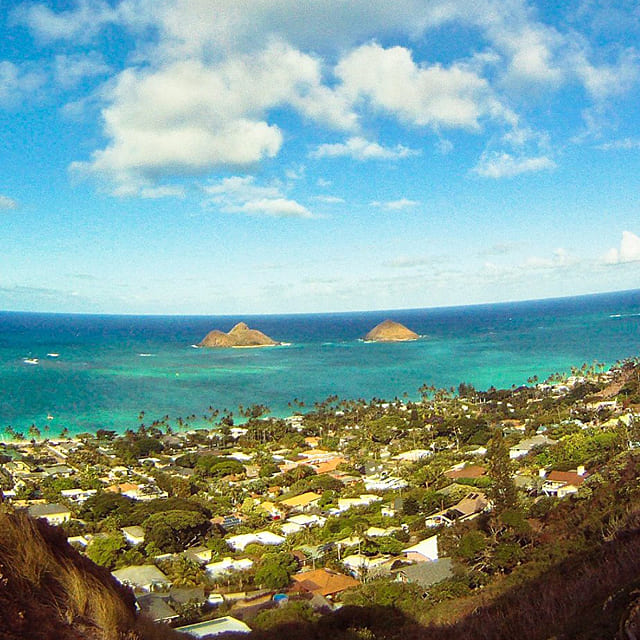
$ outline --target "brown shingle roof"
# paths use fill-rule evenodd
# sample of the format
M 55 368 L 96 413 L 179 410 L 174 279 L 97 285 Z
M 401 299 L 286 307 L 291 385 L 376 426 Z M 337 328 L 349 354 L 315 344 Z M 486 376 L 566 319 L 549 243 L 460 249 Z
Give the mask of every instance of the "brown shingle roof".
M 317 570 L 306 572 L 292 576 L 293 581 L 300 587 L 316 595 L 328 596 L 336 594 L 356 586 L 361 583 L 352 577 L 325 569 L 317 569 Z
M 486 468 L 476 465 L 468 465 L 461 469 L 453 469 L 445 472 L 444 475 L 451 479 L 459 479 L 464 478 L 473 479 L 478 478 L 484 476 L 486 472 Z

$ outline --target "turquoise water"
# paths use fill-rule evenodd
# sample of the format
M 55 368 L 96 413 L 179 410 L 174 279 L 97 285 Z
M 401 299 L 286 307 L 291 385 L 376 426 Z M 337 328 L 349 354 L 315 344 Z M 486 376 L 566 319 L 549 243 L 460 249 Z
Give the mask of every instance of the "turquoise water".
M 404 392 L 414 399 L 423 383 L 440 387 L 456 386 L 463 380 L 481 389 L 524 384 L 533 374 L 542 379 L 554 372 L 597 361 L 610 365 L 621 359 L 640 355 L 640 290 L 575 298 L 466 307 L 360 313 L 237 317 L 151 317 L 0 313 L 0 430 L 9 425 L 24 432 L 32 423 L 56 433 L 66 426 L 72 433 L 107 428 L 121 430 L 138 425 L 138 414 L 145 411 L 145 423 L 168 414 L 173 419 L 193 414 L 200 418 L 210 405 L 235 411 L 240 404 L 264 403 L 277 415 L 289 414 L 288 403 L 296 398 L 310 405 L 334 393 L 343 398 L 401 397 Z M 191 346 L 213 328 L 229 330 L 239 319 L 290 345 L 261 349 L 196 349 Z M 426 336 L 417 342 L 390 344 L 365 343 L 360 340 L 370 328 L 389 317 Z M 37 359 L 37 364 L 24 363 L 24 359 Z

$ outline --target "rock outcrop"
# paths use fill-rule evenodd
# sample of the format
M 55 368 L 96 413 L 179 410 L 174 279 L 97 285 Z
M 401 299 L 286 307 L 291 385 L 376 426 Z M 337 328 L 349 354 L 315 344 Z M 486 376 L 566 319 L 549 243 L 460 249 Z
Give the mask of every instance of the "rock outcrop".
M 246 323 L 240 322 L 233 327 L 228 333 L 218 330 L 214 330 L 208 333 L 197 346 L 213 348 L 238 347 L 253 347 L 272 346 L 280 344 L 263 333 L 257 330 L 249 328 Z
M 379 324 L 366 334 L 365 341 L 386 342 L 397 342 L 410 341 L 418 339 L 419 335 L 401 324 L 390 320 L 386 320 Z

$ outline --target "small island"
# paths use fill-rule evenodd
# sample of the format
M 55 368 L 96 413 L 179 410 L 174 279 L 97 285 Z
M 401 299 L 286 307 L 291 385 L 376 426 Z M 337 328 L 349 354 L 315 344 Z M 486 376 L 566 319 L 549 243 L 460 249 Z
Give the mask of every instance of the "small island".
M 400 342 L 417 340 L 420 336 L 401 324 L 388 319 L 379 324 L 366 334 L 364 341 L 383 342 Z
M 215 348 L 242 347 L 256 347 L 275 346 L 281 344 L 259 331 L 254 329 L 250 329 L 246 323 L 240 322 L 233 327 L 228 333 L 218 330 L 214 330 L 208 333 L 202 341 L 197 345 L 200 347 Z

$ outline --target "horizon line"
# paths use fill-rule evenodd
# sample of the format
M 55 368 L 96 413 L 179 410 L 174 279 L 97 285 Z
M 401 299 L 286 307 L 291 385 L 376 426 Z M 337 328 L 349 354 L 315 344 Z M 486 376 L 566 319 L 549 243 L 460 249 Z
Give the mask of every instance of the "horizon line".
M 640 293 L 640 288 L 615 290 L 556 296 L 549 296 L 538 298 L 527 298 L 497 301 L 476 302 L 464 304 L 441 305 L 421 307 L 408 307 L 377 309 L 359 309 L 351 310 L 302 312 L 298 311 L 269 313 L 250 312 L 244 313 L 195 313 L 191 314 L 173 313 L 96 312 L 86 311 L 30 311 L 15 309 L 1 309 L 0 314 L 41 315 L 97 317 L 166 318 L 206 318 L 211 317 L 222 318 L 311 316 L 360 314 L 405 313 L 415 311 L 465 309 L 469 308 L 552 301 L 562 301 L 574 299 L 593 298 L 610 295 L 632 294 L 636 292 Z

